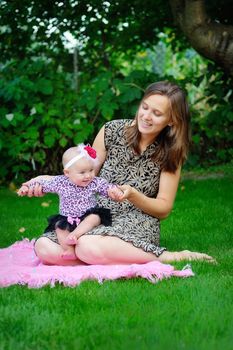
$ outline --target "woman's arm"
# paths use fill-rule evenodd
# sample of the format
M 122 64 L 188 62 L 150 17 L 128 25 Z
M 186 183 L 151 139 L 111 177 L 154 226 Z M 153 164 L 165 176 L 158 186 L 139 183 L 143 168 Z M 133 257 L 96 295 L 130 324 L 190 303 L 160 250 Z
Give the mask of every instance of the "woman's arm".
M 97 169 L 96 170 L 96 175 L 98 174 L 106 158 L 106 154 L 107 152 L 105 147 L 104 136 L 105 130 L 105 126 L 103 126 L 98 133 L 93 143 L 93 148 L 96 150 L 98 159 L 99 161 L 99 165 Z
M 167 172 L 161 172 L 159 190 L 156 198 L 152 198 L 148 197 L 131 186 L 127 185 L 118 186 L 123 193 L 122 196 L 120 191 L 113 188 L 108 191 L 110 197 L 114 200 L 121 201 L 128 200 L 138 208 L 150 215 L 161 219 L 167 217 L 172 209 L 174 202 L 179 182 L 181 169 L 180 167 L 174 174 Z M 97 152 L 98 157 L 100 161 L 99 171 L 106 158 L 106 150 L 104 140 L 104 125 L 97 135 L 93 143 L 93 147 Z
M 120 201 L 128 200 L 138 208 L 150 215 L 161 219 L 166 218 L 172 210 L 178 186 L 179 182 L 181 169 L 179 168 L 175 173 L 161 172 L 160 178 L 160 182 L 158 194 L 156 198 L 151 198 L 138 191 L 134 188 L 128 185 L 119 186 L 123 194 L 120 198 L 118 194 L 114 194 L 114 189 L 110 190 L 110 194 L 111 198 Z

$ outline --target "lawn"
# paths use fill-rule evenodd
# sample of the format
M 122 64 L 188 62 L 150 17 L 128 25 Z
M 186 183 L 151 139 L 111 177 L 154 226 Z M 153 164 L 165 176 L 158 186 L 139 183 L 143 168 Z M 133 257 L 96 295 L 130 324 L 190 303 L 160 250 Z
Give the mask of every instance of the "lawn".
M 225 175 L 216 177 L 183 179 L 180 184 L 173 212 L 162 224 L 161 245 L 171 250 L 187 249 L 205 252 L 217 258 L 217 265 L 201 262 L 191 262 L 195 276 L 187 279 L 173 278 L 154 284 L 139 278 L 128 280 L 106 281 L 102 284 L 92 281 L 83 282 L 80 286 L 69 288 L 58 285 L 54 288 L 29 289 L 23 286 L 16 286 L 0 289 L 0 350 L 55 349 L 78 349 L 141 350 L 146 349 L 229 350 L 233 349 L 233 319 L 232 302 L 233 291 L 232 264 L 233 242 L 233 173 L 228 171 Z M 42 198 L 19 198 L 12 190 L 0 188 L 1 223 L 0 248 L 5 247 L 24 237 L 33 238 L 39 234 L 46 224 L 46 217 L 57 211 L 58 202 L 56 196 L 48 195 Z M 186 263 L 182 262 L 174 264 L 180 270 Z

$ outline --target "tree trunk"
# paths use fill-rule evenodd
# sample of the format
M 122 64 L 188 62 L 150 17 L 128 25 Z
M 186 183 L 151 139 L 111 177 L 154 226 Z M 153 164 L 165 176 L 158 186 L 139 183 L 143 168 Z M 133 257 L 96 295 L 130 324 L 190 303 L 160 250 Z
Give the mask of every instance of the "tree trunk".
M 215 62 L 225 70 L 229 74 L 233 76 L 233 25 L 225 25 L 212 20 L 206 13 L 205 4 L 205 0 L 170 0 L 170 4 L 173 14 L 174 19 L 188 39 L 194 49 L 205 57 Z

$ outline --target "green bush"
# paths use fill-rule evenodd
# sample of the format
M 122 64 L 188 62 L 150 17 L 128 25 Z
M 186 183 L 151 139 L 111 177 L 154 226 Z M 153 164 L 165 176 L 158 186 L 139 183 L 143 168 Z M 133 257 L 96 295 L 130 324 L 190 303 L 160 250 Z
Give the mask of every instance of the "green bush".
M 19 182 L 37 173 L 57 173 L 60 171 L 61 155 L 64 149 L 69 146 L 88 139 L 93 130 L 93 128 L 83 114 L 78 111 L 77 107 L 78 97 L 74 90 L 72 90 L 69 75 L 58 68 L 51 62 L 41 59 L 37 59 L 33 61 L 24 60 L 22 61 L 11 61 L 0 68 L 0 100 L 1 104 L 0 111 L 0 125 L 1 129 L 0 140 L 1 159 L 0 176 L 1 180 L 18 180 Z
M 216 165 L 231 162 L 233 157 L 233 99 L 231 86 L 232 82 L 230 79 L 226 79 L 222 72 L 215 71 L 215 67 L 209 66 L 209 70 L 204 78 L 208 83 L 202 91 L 198 101 L 192 106 L 192 137 L 193 143 L 191 153 L 188 161 L 188 165 L 192 166 L 203 166 Z M 200 89 L 200 85 L 197 81 L 197 89 Z
M 0 140 L 1 159 L 0 176 L 1 182 L 8 182 L 13 181 L 19 183 L 26 179 L 41 173 L 57 174 L 61 172 L 61 155 L 67 147 L 82 142 L 93 142 L 93 136 L 105 122 L 114 118 L 130 118 L 134 116 L 136 108 L 143 92 L 143 87 L 156 78 L 154 74 L 146 73 L 142 71 L 134 71 L 127 77 L 120 75 L 116 76 L 110 71 L 101 72 L 89 81 L 85 82 L 85 76 L 81 76 L 82 84 L 78 92 L 72 88 L 72 77 L 70 73 L 63 72 L 61 68 L 57 68 L 53 62 L 43 59 L 36 59 L 32 61 L 26 60 L 20 61 L 12 60 L 0 68 L 0 100 L 1 104 L 0 111 L 0 125 L 1 129 Z
M 134 116 L 145 87 L 152 82 L 170 78 L 161 76 L 141 68 L 137 70 L 134 67 L 126 73 L 121 71 L 102 69 L 91 78 L 88 73 L 80 72 L 78 77 L 79 81 L 79 92 L 72 88 L 72 74 L 64 71 L 51 61 L 42 58 L 31 60 L 13 60 L 4 65 L 0 66 L 0 126 L 1 130 L 0 137 L 1 164 L 0 171 L 0 182 L 20 182 L 38 174 L 56 174 L 61 173 L 61 156 L 65 149 L 77 143 L 84 142 L 92 143 L 94 136 L 105 122 L 113 119 L 130 118 Z M 233 153 L 232 143 L 233 139 L 232 121 L 233 115 L 231 90 L 222 84 L 218 74 L 212 74 L 213 84 L 205 84 L 207 77 L 193 78 L 191 84 L 189 78 L 177 80 L 178 84 L 188 91 L 191 107 L 193 143 L 190 155 L 186 166 L 190 167 L 214 165 L 231 161 Z

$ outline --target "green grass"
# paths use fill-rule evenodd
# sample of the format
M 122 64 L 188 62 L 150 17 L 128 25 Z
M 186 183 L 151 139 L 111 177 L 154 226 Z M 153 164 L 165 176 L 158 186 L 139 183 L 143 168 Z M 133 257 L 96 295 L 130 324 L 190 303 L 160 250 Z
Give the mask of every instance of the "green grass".
M 233 234 L 233 181 L 232 172 L 222 177 L 203 179 L 187 179 L 181 181 L 173 212 L 162 224 L 161 244 L 171 250 L 187 249 L 205 252 L 217 258 L 218 264 L 214 265 L 202 262 L 192 262 L 192 268 L 195 273 L 195 277 L 185 279 L 173 278 L 154 284 L 142 279 L 107 281 L 102 284 L 92 281 L 87 281 L 74 288 L 69 288 L 59 285 L 54 288 L 29 289 L 24 286 L 16 286 L 0 289 L 0 350 L 7 349 L 14 350 L 41 349 L 115 349 L 144 349 L 231 350 L 233 346 L 233 314 L 232 307 L 233 283 L 232 272 Z M 0 247 L 5 247 L 24 237 L 33 238 L 39 234 L 46 224 L 46 217 L 57 210 L 57 196 L 49 195 L 42 198 L 20 198 L 7 189 L 0 189 L 1 219 Z M 180 269 L 186 263 L 176 263 L 176 267 Z M 21 227 L 26 229 L 24 233 L 18 232 Z M 43 202 L 49 203 L 48 207 L 41 206 Z

